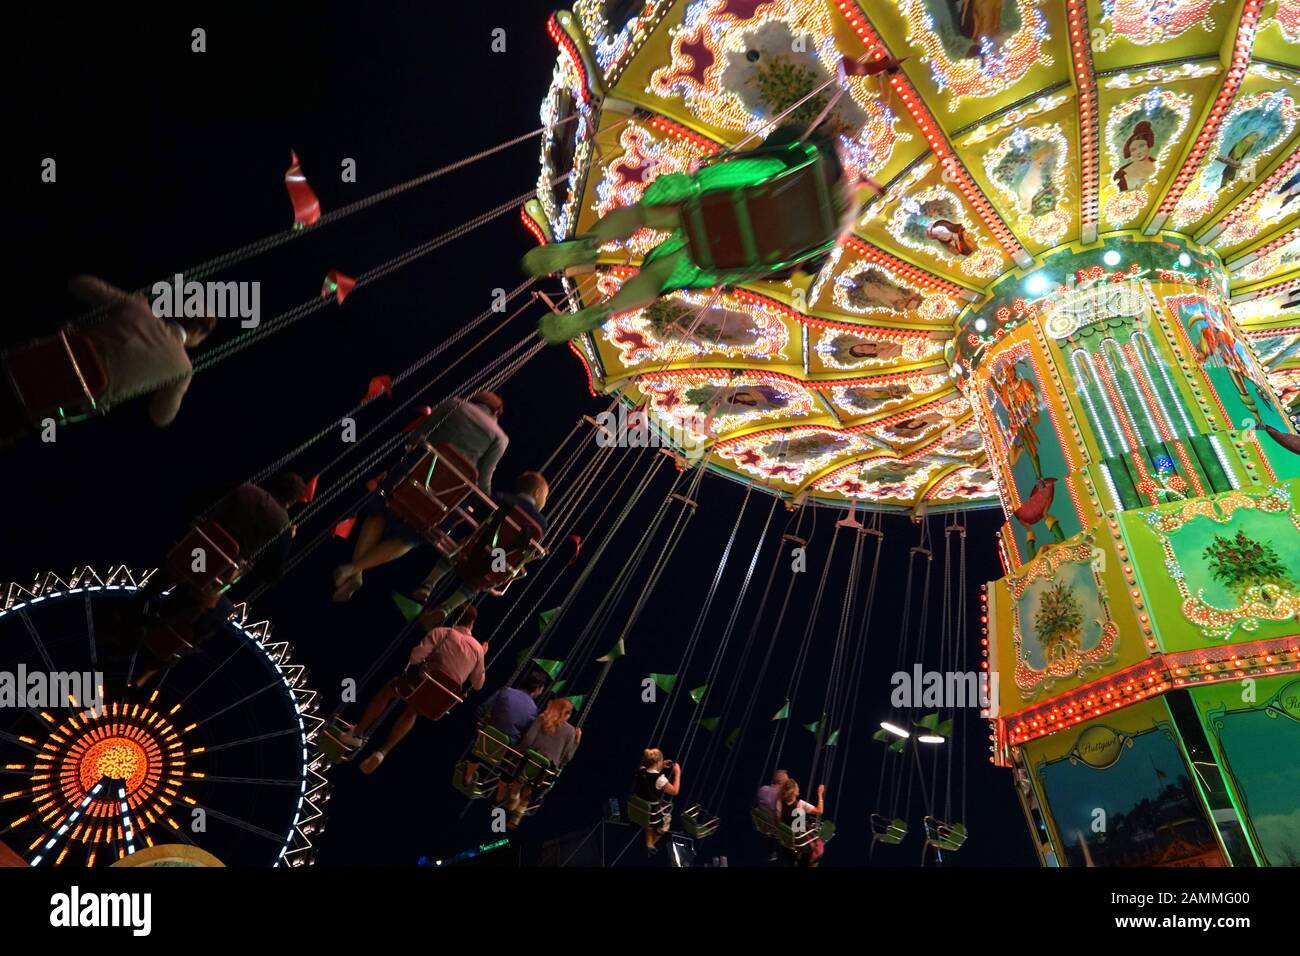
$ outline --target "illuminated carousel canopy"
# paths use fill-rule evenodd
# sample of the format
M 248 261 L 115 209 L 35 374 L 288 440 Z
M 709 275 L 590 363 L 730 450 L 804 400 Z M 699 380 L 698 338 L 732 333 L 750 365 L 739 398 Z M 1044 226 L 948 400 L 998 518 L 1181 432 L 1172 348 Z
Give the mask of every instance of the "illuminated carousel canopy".
M 962 361 L 995 341 L 1010 314 L 1054 308 L 1053 321 L 1069 323 L 1071 309 L 1093 308 L 1088 288 L 1114 263 L 1154 279 L 1172 270 L 1226 301 L 1286 405 L 1300 399 L 1300 155 L 1295 148 L 1300 82 L 1300 0 L 899 0 L 885 5 L 829 0 L 584 0 L 549 23 L 560 52 L 543 113 L 542 183 L 524 221 L 542 242 L 573 237 L 614 207 L 635 203 L 657 175 L 684 171 L 730 147 L 750 148 L 771 131 L 776 116 L 807 127 L 830 106 L 821 127 L 837 135 L 855 172 L 884 188 L 861 192 L 864 213 L 815 275 L 670 295 L 648 308 L 622 314 L 573 343 L 596 391 L 620 395 L 673 440 L 702 443 L 709 467 L 788 497 L 864 501 L 884 510 L 982 507 L 999 503 L 996 470 L 962 387 Z M 628 241 L 606 245 L 596 272 L 565 279 L 585 305 L 614 292 L 661 237 L 645 229 Z M 840 62 L 862 60 L 888 67 L 865 76 L 839 73 Z

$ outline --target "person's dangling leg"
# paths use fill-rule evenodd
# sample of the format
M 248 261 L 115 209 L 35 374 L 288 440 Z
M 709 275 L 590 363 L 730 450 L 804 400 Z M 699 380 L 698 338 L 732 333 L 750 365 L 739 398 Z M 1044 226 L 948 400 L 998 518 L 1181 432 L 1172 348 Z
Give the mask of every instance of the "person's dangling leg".
M 440 559 L 431 570 L 419 587 L 412 594 L 414 599 L 423 603 L 427 601 L 438 584 L 451 569 L 451 565 L 445 559 Z
M 383 686 L 368 703 L 359 721 L 350 735 L 345 735 L 344 742 L 350 745 L 362 745 L 375 725 L 380 719 L 392 700 L 396 698 L 397 694 L 394 682 L 390 681 Z M 350 741 L 348 737 L 355 738 Z
M 666 288 L 673 273 L 679 263 L 687 258 L 687 251 L 683 248 L 673 253 L 647 262 L 635 276 L 625 282 L 616 294 L 606 302 L 590 306 L 573 313 L 551 313 L 541 319 L 539 329 L 543 338 L 554 344 L 562 343 L 599 327 L 615 314 L 645 307 L 651 304 L 670 288 Z
M 375 547 L 382 537 L 386 526 L 386 517 L 382 514 L 372 514 L 363 521 L 353 552 L 353 563 L 355 563 Z
M 408 553 L 413 547 L 413 543 L 395 538 L 389 538 L 381 541 L 360 557 L 353 562 L 353 567 L 359 572 L 363 572 L 398 559 Z
M 386 516 L 381 512 L 371 514 L 363 521 L 355 543 L 351 562 L 336 567 L 333 573 L 333 579 L 336 589 L 334 596 L 334 601 L 344 601 L 349 599 L 362 584 L 361 576 L 362 570 L 358 565 L 380 542 L 386 526 Z
M 576 265 L 594 265 L 602 245 L 609 242 L 629 238 L 643 227 L 671 231 L 681 225 L 677 205 L 647 205 L 639 203 L 613 210 L 595 223 L 588 232 L 569 241 L 546 244 L 530 250 L 523 259 L 523 269 L 530 274 L 540 276 L 558 273 Z
M 374 751 L 361 765 L 361 771 L 366 774 L 373 773 L 386 757 L 413 728 L 418 718 L 418 714 L 409 704 L 395 723 L 382 747 Z

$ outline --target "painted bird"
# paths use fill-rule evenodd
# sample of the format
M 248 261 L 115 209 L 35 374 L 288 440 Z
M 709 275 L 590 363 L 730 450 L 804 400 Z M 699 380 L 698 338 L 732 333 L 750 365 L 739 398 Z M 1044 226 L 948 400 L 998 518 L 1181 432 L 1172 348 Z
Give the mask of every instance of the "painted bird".
M 1282 431 L 1270 425 L 1260 422 L 1258 426 L 1268 433 L 1279 445 L 1291 452 L 1296 454 L 1300 454 L 1300 435 L 1290 433 Z
M 1044 477 L 1037 480 L 1030 495 L 1012 514 L 1028 529 L 1042 520 L 1053 502 L 1054 494 L 1054 487 L 1057 479 L 1053 477 Z

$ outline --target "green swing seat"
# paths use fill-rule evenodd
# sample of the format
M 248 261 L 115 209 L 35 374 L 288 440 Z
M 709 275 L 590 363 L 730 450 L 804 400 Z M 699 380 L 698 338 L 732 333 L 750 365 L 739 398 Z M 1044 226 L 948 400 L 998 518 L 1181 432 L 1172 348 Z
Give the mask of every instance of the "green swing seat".
M 922 862 L 927 848 L 933 847 L 937 850 L 945 852 L 956 852 L 963 846 L 967 836 L 967 830 L 964 823 L 956 823 L 950 824 L 933 817 L 927 816 L 924 821 L 926 834 L 926 839 L 923 849 Z
M 485 724 L 479 727 L 472 752 L 476 761 L 482 765 L 494 768 L 517 761 L 522 756 L 511 745 L 510 736 L 503 731 L 493 726 Z
M 782 823 L 776 824 L 775 838 L 787 849 L 797 852 L 809 846 L 815 839 L 820 839 L 827 844 L 833 837 L 835 833 L 835 826 L 833 822 L 828 820 L 823 820 L 814 826 L 807 827 L 797 832 L 790 825 Z
M 777 824 L 773 816 L 772 812 L 761 807 L 756 806 L 751 809 L 751 820 L 756 831 L 765 836 L 771 838 L 777 838 Z
M 479 765 L 473 780 L 466 783 L 465 770 L 469 759 L 460 761 L 453 769 L 452 786 L 471 800 L 484 798 L 494 793 L 497 783 L 502 776 L 512 777 L 524 759 L 523 755 L 512 747 L 508 734 L 490 725 L 479 726 L 471 752 L 472 760 Z
M 895 845 L 901 843 L 907 834 L 907 822 L 901 818 L 895 818 L 891 819 L 879 814 L 871 814 L 871 825 L 873 836 L 873 843 L 880 843 Z
M 779 271 L 827 252 L 835 246 L 840 226 L 832 191 L 839 187 L 831 164 L 816 146 L 805 144 L 786 148 L 803 154 L 785 169 L 758 182 L 731 189 L 714 189 L 695 192 L 682 206 L 681 217 L 692 260 L 707 272 L 722 271 L 758 272 Z M 741 153 L 728 159 L 742 158 L 752 154 Z
M 665 810 L 665 803 L 661 800 L 648 801 L 634 795 L 627 798 L 627 816 L 631 822 L 643 828 L 653 829 L 661 827 Z
M 534 750 L 530 750 L 524 755 L 515 779 L 519 782 L 530 786 L 532 791 L 527 807 L 523 812 L 525 816 L 534 815 L 539 809 L 545 797 L 550 791 L 558 779 L 560 770 L 555 767 L 550 759 Z
M 348 746 L 341 738 L 344 734 L 349 733 L 354 729 L 350 724 L 337 718 L 332 722 L 322 726 L 316 740 L 317 749 L 320 755 L 331 764 L 343 763 L 351 760 L 356 753 L 356 749 Z
M 720 819 L 697 804 L 684 810 L 681 816 L 683 828 L 687 834 L 694 838 L 701 839 L 711 836 L 720 826 Z

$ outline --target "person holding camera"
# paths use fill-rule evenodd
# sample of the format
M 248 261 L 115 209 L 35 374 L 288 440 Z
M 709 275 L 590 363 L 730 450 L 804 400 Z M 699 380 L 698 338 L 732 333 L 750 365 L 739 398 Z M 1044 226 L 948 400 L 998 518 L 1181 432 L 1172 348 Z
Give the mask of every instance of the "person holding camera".
M 671 805 L 668 799 L 679 794 L 681 785 L 681 765 L 664 759 L 662 751 L 657 748 L 647 748 L 643 754 L 642 766 L 638 771 L 634 787 L 634 794 L 641 799 L 660 808 L 657 825 L 646 827 L 645 832 L 647 852 L 653 855 L 657 850 L 657 844 L 662 836 L 669 831 L 671 820 Z

